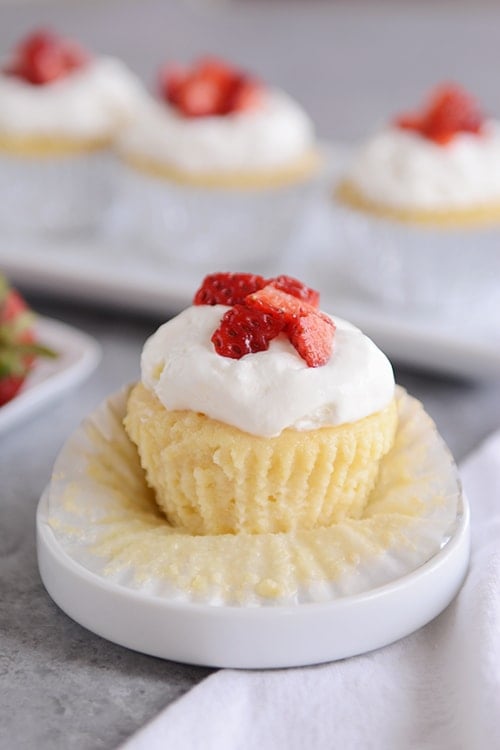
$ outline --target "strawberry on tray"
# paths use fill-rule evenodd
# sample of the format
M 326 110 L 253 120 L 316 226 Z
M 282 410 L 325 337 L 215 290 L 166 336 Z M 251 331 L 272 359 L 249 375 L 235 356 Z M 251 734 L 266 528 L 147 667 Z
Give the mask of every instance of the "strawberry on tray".
M 38 357 L 56 357 L 54 352 L 36 341 L 33 325 L 34 321 L 34 315 L 20 294 L 9 286 L 5 278 L 0 274 L 0 407 L 13 399 L 20 390 L 26 378 L 34 366 Z

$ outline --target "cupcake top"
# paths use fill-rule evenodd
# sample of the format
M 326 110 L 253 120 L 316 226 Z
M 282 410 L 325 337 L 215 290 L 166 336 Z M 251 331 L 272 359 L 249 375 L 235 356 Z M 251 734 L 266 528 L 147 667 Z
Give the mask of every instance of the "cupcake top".
M 276 169 L 300 159 L 314 149 L 314 128 L 310 119 L 299 105 L 282 91 L 270 88 L 243 72 L 239 71 L 220 61 L 211 58 L 202 60 L 188 70 L 170 66 L 160 73 L 160 99 L 151 100 L 121 138 L 121 145 L 124 152 L 153 162 L 167 165 L 186 173 L 243 172 Z
M 402 209 L 442 210 L 494 203 L 500 200 L 500 123 L 485 118 L 474 98 L 455 85 L 448 85 L 438 89 L 421 112 L 397 117 L 391 124 L 368 140 L 355 155 L 344 178 L 365 198 L 374 203 Z
M 278 435 L 283 429 L 307 430 L 353 422 L 383 409 L 394 397 L 394 375 L 389 361 L 370 339 L 355 327 L 339 318 L 332 318 L 318 310 L 318 294 L 296 280 L 284 276 L 269 280 L 246 274 L 215 274 L 206 278 L 195 297 L 195 304 L 164 325 L 146 342 L 141 359 L 142 381 L 167 409 L 196 411 L 252 434 L 267 437 Z
M 120 123 L 129 118 L 142 99 L 143 95 L 140 83 L 119 60 L 109 57 L 93 57 L 73 41 L 61 38 L 50 32 L 36 32 L 20 43 L 0 74 L 0 132 L 15 137 L 53 137 L 95 139 L 112 137 Z

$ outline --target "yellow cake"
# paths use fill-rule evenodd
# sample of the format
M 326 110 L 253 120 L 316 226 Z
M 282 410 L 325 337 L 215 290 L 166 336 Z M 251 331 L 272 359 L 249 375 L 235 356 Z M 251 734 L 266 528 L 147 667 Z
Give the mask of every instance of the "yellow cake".
M 130 437 L 137 446 L 148 483 L 155 489 L 157 501 L 171 523 L 195 534 L 254 533 L 280 532 L 328 526 L 347 517 L 360 518 L 376 479 L 380 460 L 392 446 L 397 422 L 396 407 L 393 401 L 382 411 L 351 424 L 308 431 L 284 430 L 278 437 L 266 438 L 252 435 L 193 411 L 165 409 L 157 397 L 139 383 L 129 397 L 125 427 Z

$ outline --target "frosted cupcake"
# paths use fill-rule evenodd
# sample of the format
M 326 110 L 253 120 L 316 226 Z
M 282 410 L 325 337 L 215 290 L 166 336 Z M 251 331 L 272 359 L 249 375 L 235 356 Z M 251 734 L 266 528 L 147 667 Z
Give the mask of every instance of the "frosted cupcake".
M 485 117 L 475 99 L 456 85 L 446 85 L 436 90 L 422 110 L 413 114 L 399 116 L 356 150 L 336 190 L 336 230 L 340 249 L 339 268 L 348 281 L 376 298 L 404 304 L 416 303 L 421 311 L 427 309 L 431 313 L 453 309 L 466 297 L 481 300 L 492 297 L 487 281 L 499 270 L 497 248 L 500 217 L 500 122 Z
M 206 262 L 212 267 L 214 258 L 240 267 L 242 259 L 253 261 L 275 255 L 275 248 L 283 246 L 303 206 L 302 202 L 314 176 L 318 174 L 319 160 L 312 122 L 300 106 L 284 92 L 268 87 L 253 77 L 213 58 L 200 60 L 190 68 L 168 66 L 161 72 L 159 98 L 150 102 L 120 138 L 120 149 L 125 167 L 121 214 L 116 221 L 131 238 L 143 237 L 159 255 L 184 264 Z
M 148 482 L 170 523 L 192 534 L 261 533 L 328 527 L 344 518 L 360 518 L 376 480 L 381 459 L 392 447 L 397 421 L 394 378 L 389 361 L 370 340 L 350 324 L 319 311 L 317 293 L 294 279 L 279 277 L 269 280 L 246 274 L 217 274 L 207 277 L 195 296 L 194 305 L 161 327 L 146 343 L 141 360 L 142 379 L 129 396 L 125 428 L 138 449 Z
M 100 218 L 110 199 L 111 189 L 109 167 L 104 158 L 119 129 L 131 115 L 142 96 L 140 84 L 121 62 L 112 58 L 92 56 L 76 43 L 46 31 L 38 31 L 21 42 L 8 59 L 0 75 L 0 187 L 3 198 L 0 210 L 0 223 L 6 228 L 44 230 L 64 230 L 91 226 Z

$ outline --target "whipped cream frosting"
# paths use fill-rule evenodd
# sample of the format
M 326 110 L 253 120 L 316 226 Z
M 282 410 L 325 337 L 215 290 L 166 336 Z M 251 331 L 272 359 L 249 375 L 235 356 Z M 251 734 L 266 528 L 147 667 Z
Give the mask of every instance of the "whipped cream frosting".
M 283 429 L 309 430 L 356 421 L 384 408 L 393 399 L 395 386 L 392 368 L 387 358 L 368 337 L 349 323 L 339 318 L 334 318 L 336 328 L 333 353 L 328 363 L 318 368 L 309 368 L 283 334 L 272 340 L 267 351 L 249 354 L 238 360 L 221 356 L 216 353 L 210 339 L 228 307 L 220 305 L 212 306 L 192 306 L 159 328 L 145 343 L 141 360 L 142 381 L 168 410 L 193 410 L 252 434 L 267 437 L 277 436 Z
M 130 117 L 145 96 L 140 82 L 119 60 L 108 57 L 98 57 L 66 77 L 49 84 L 38 86 L 33 85 L 13 76 L 0 74 L 0 132 L 21 137 L 59 136 L 71 138 L 104 138 L 112 136 L 120 123 Z
M 488 121 L 484 127 L 484 132 L 479 136 L 467 133 L 459 133 L 449 144 L 442 146 L 413 132 L 396 128 L 389 128 L 375 135 L 356 153 L 345 177 L 363 196 L 372 202 L 398 208 L 432 210 L 467 207 L 500 201 L 500 122 Z
M 256 108 L 221 116 L 186 118 L 177 113 L 175 109 L 166 103 L 151 100 L 149 104 L 121 135 L 120 140 L 121 149 L 124 153 L 191 173 L 254 171 L 282 166 L 301 158 L 314 146 L 314 130 L 312 122 L 299 105 L 286 94 L 277 90 L 266 90 L 262 104 Z

